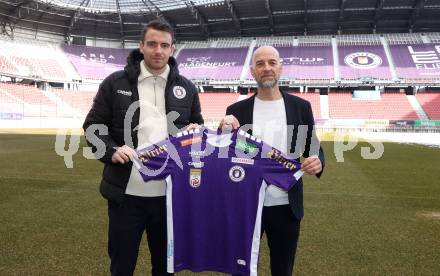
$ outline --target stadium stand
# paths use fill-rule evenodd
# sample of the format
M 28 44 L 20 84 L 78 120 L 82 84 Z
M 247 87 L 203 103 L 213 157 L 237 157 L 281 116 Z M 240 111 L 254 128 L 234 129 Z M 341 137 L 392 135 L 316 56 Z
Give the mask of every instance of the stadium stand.
M 440 38 L 438 32 L 425 34 L 345 35 L 334 36 L 289 36 L 271 37 L 215 39 L 204 41 L 182 41 L 177 46 L 178 50 L 176 54 L 181 73 L 192 80 L 212 82 L 223 81 L 229 85 L 240 86 L 242 75 L 249 86 L 255 85 L 246 64 L 250 53 L 259 45 L 277 45 L 283 64 L 283 71 L 281 81 L 298 85 L 305 84 L 303 91 L 307 91 L 307 85 L 319 84 L 329 88 L 345 83 L 359 85 L 366 81 L 383 81 L 388 84 L 394 83 L 393 76 L 397 75 L 401 83 L 424 85 L 438 82 L 440 74 L 440 46 L 436 45 Z M 52 80 L 57 79 L 61 82 L 79 78 L 85 85 L 89 82 L 95 85 L 112 72 L 123 68 L 130 49 L 110 48 L 70 45 L 57 46 L 49 43 L 26 41 L 13 41 L 1 39 L 0 44 L 0 75 Z M 315 119 L 375 119 L 408 120 L 426 119 L 418 116 L 403 94 L 382 93 L 382 100 L 353 100 L 350 93 L 330 93 L 323 102 L 319 93 L 293 93 L 311 102 Z M 96 90 L 92 89 L 85 92 L 55 89 L 43 91 L 33 86 L 6 83 L 2 83 L 0 112 L 8 112 L 13 105 L 26 116 L 61 117 L 84 116 L 89 109 Z M 238 95 L 233 93 L 210 93 L 200 93 L 204 115 L 208 118 L 220 118 L 223 114 L 226 106 L 237 100 Z M 440 104 L 436 93 L 418 93 L 417 98 L 429 119 L 439 119 L 438 110 Z M 38 57 L 31 55 L 34 51 L 42 52 Z
M 247 48 L 218 48 L 196 49 L 185 49 L 187 48 L 181 50 L 177 59 L 179 66 L 179 71 L 185 76 L 191 79 L 202 79 L 225 80 L 239 80 L 247 52 Z
M 0 72 L 4 74 L 8 74 L 17 75 L 19 74 L 19 71 L 15 65 L 10 61 L 8 56 L 3 54 L 0 51 Z
M 283 70 L 281 78 L 293 78 L 301 80 L 307 79 L 324 80 L 331 81 L 334 77 L 333 62 L 332 51 L 331 47 L 325 46 L 299 46 L 297 47 L 279 47 L 278 50 L 279 50 L 283 65 Z
M 283 47 L 294 46 L 295 42 L 294 43 L 294 38 L 291 36 L 279 36 L 275 37 L 257 37 L 256 40 L 256 46 L 258 47 L 264 45 L 272 45 L 276 47 Z
M 416 97 L 420 104 L 422 105 L 423 109 L 431 120 L 440 120 L 440 93 L 435 93 L 425 92 L 423 93 L 418 93 L 417 92 Z
M 80 91 L 82 92 L 58 89 L 54 89 L 52 92 L 63 102 L 73 108 L 78 110 L 78 115 L 85 116 L 90 109 L 93 103 L 93 99 L 96 94 L 96 91 Z
M 378 35 L 368 34 L 359 34 L 355 35 L 341 35 L 337 36 L 338 45 L 345 46 L 350 46 L 369 45 L 380 45 L 381 43 L 380 38 Z
M 407 44 L 403 45 L 391 45 L 390 47 L 397 73 L 399 78 L 404 79 L 410 82 L 416 80 L 432 81 L 434 82 L 439 78 L 440 74 L 439 63 L 440 65 L 440 46 L 433 44 Z
M 56 117 L 57 113 L 57 109 L 55 104 L 39 89 L 33 86 L 27 85 L 21 85 L 5 83 L 0 82 L 0 93 L 2 96 L 2 107 L 9 111 L 12 109 L 24 116 L 35 117 Z M 3 112 L 7 112 L 5 111 L 1 110 Z
M 68 57 L 70 61 L 75 67 L 80 76 L 84 79 L 89 80 L 102 80 L 110 74 L 115 71 L 123 69 L 126 63 L 126 59 L 129 53 L 130 49 L 113 49 L 109 48 L 95 47 L 72 45 L 64 45 L 63 48 L 67 57 Z
M 10 75 L 22 76 L 27 78 L 42 79 L 57 81 L 70 81 L 77 76 L 75 76 L 70 72 L 65 72 L 63 64 L 69 63 L 63 54 L 60 54 L 59 46 L 28 41 L 14 41 L 0 40 L 0 47 L 2 50 L 0 53 L 0 57 L 2 57 L 2 65 L 5 59 L 9 63 L 4 67 L 0 67 L 1 72 Z
M 383 36 L 389 45 L 393 45 L 412 44 L 420 44 L 424 43 L 424 40 L 422 34 L 416 33 L 411 34 L 407 33 L 403 33 L 395 34 L 397 33 L 393 33 L 389 34 L 384 34 Z
M 367 78 L 388 80 L 392 79 L 390 70 L 384 49 L 383 49 L 382 45 L 367 45 L 340 46 L 338 47 L 339 57 L 339 66 L 341 79 L 352 80 Z
M 309 92 L 307 93 L 288 93 L 297 96 L 306 100 L 310 102 L 311 104 L 314 117 L 315 121 L 317 119 L 321 119 L 322 117 L 321 112 L 321 108 L 320 95 L 319 93 Z
M 383 36 L 375 35 L 345 35 L 335 36 L 336 50 L 330 36 L 320 36 L 298 37 L 293 36 L 221 39 L 215 40 L 182 42 L 178 44 L 176 53 L 181 72 L 189 78 L 195 80 L 203 80 L 239 82 L 243 69 L 246 69 L 244 80 L 252 80 L 245 61 L 250 51 L 261 45 L 273 45 L 278 47 L 284 66 L 282 78 L 297 83 L 313 83 L 330 84 L 337 80 L 359 83 L 365 80 L 386 82 L 391 83 L 395 81 L 393 73 L 404 83 L 436 83 L 440 74 L 440 47 L 430 41 L 439 41 L 437 34 L 388 34 Z M 84 81 L 100 81 L 111 73 L 124 67 L 130 49 L 121 49 L 71 45 L 55 46 L 47 43 L 11 41 L 1 39 L 0 73 L 20 77 L 65 81 L 80 79 Z M 388 48 L 391 56 L 385 54 Z M 337 61 L 333 60 L 336 56 L 340 57 Z M 62 48 L 63 54 L 58 55 L 53 53 L 61 53 Z M 38 56 L 32 55 L 38 51 Z
M 298 46 L 331 46 L 331 36 L 322 36 L 316 35 L 318 36 L 303 36 L 297 37 L 298 42 Z
M 1 101 L 0 112 L 8 112 L 20 110 L 24 116 L 61 117 L 71 117 L 72 114 L 63 110 L 63 105 L 71 106 L 76 111 L 78 116 L 84 116 L 90 108 L 96 93 L 95 91 L 82 91 L 82 92 L 59 89 L 53 89 L 49 92 L 45 92 L 33 86 L 16 84 L 4 83 L 0 82 L 0 99 Z M 381 100 L 367 100 L 353 99 L 351 93 L 330 92 L 329 97 L 330 119 L 379 119 L 402 120 L 415 120 L 420 119 L 409 103 L 404 93 L 381 93 Z M 238 94 L 234 93 L 212 93 L 206 92 L 199 94 L 202 107 L 203 114 L 206 118 L 217 119 L 223 116 L 227 106 L 238 100 Z M 417 99 L 430 119 L 435 120 L 440 120 L 440 93 L 433 93 L 425 92 L 416 94 Z M 296 92 L 292 94 L 307 100 L 311 103 L 315 119 L 322 119 L 321 110 L 321 102 L 319 93 L 314 92 L 302 93 Z M 58 103 L 49 97 L 48 93 L 54 94 L 63 103 Z
M 239 95 L 235 93 L 212 93 L 206 92 L 199 94 L 201 104 L 202 112 L 204 118 L 215 119 L 222 118 L 225 114 L 226 108 L 231 104 L 237 101 Z
M 377 119 L 400 120 L 417 120 L 419 117 L 411 106 L 407 99 L 405 94 L 401 93 L 381 93 L 381 100 L 368 100 L 352 99 L 352 93 L 341 93 L 337 92 L 329 94 L 329 100 L 330 118 L 335 119 Z

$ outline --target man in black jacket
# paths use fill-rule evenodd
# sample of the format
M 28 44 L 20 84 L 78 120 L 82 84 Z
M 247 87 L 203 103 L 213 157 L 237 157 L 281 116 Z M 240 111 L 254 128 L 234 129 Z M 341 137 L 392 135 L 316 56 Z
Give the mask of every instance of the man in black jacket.
M 101 84 L 92 107 L 87 116 L 83 125 L 88 143 L 92 148 L 97 158 L 104 163 L 104 168 L 100 188 L 101 195 L 108 200 L 109 230 L 108 252 L 111 260 L 111 275 L 133 275 L 136 264 L 141 238 L 145 230 L 151 255 L 152 275 L 167 275 L 167 240 L 165 186 L 164 180 L 144 182 L 130 159 L 134 156 L 136 148 L 143 148 L 165 139 L 168 135 L 176 133 L 179 129 L 192 124 L 203 124 L 199 99 L 196 88 L 191 82 L 179 74 L 176 61 L 172 56 L 174 49 L 172 28 L 166 23 L 156 20 L 150 22 L 143 31 L 139 48 L 131 52 L 127 59 L 127 64 L 123 71 L 116 72 L 107 77 Z
M 324 155 L 314 132 L 314 119 L 310 103 L 298 97 L 281 92 L 278 86 L 278 81 L 281 74 L 282 68 L 278 51 L 274 47 L 264 46 L 257 49 L 254 53 L 252 60 L 251 72 L 258 85 L 258 90 L 256 95 L 231 105 L 227 109 L 225 117 L 222 121 L 220 127 L 228 127 L 237 128 L 241 126 L 245 130 L 275 147 L 296 157 L 298 161 L 300 156 L 304 157 L 302 164 L 302 170 L 308 174 L 320 177 L 324 167 Z M 303 186 L 301 178 L 296 185 L 287 193 L 279 189 L 273 185 L 269 185 L 265 195 L 262 217 L 262 233 L 266 232 L 270 253 L 271 276 L 285 276 L 292 275 L 295 256 L 300 229 L 300 222 L 303 216 Z

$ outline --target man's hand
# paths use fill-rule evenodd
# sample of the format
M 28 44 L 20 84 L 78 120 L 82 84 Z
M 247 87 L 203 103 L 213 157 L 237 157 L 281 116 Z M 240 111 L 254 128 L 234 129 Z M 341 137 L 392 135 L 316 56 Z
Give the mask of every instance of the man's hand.
M 225 115 L 227 116 L 223 117 L 218 127 L 220 129 L 225 130 L 238 129 L 240 126 L 240 124 L 236 118 L 232 115 Z
M 123 147 L 118 147 L 117 146 L 116 151 L 112 156 L 112 162 L 116 164 L 117 163 L 125 164 L 126 163 L 135 158 L 136 154 L 135 150 L 131 148 L 126 145 L 121 146 Z
M 196 123 L 192 123 L 188 125 L 185 129 L 187 131 L 198 128 L 202 127 L 203 126 Z
M 321 172 L 322 170 L 322 166 L 321 161 L 318 156 L 314 155 L 304 159 L 304 160 L 301 165 L 301 170 L 309 174 L 310 175 L 315 175 Z

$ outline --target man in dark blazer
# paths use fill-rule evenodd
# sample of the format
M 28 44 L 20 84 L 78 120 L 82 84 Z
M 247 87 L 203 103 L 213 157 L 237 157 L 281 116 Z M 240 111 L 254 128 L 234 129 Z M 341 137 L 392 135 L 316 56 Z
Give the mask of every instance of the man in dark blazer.
M 314 130 L 314 119 L 310 103 L 298 97 L 281 92 L 278 86 L 278 81 L 281 74 L 282 68 L 278 51 L 274 48 L 269 46 L 264 46 L 257 49 L 253 54 L 251 72 L 258 84 L 258 90 L 256 95 L 233 104 L 227 108 L 226 115 L 221 122 L 220 127 L 229 127 L 236 128 L 240 127 L 255 136 L 262 139 L 276 148 L 291 154 L 299 160 L 303 156 L 302 170 L 306 173 L 320 177 L 324 167 L 324 155 Z M 269 185 L 265 198 L 262 219 L 262 233 L 266 232 L 270 253 L 271 276 L 283 276 L 292 275 L 296 250 L 300 229 L 300 222 L 303 216 L 303 184 L 301 178 L 298 183 L 288 192 L 278 190 L 273 185 Z

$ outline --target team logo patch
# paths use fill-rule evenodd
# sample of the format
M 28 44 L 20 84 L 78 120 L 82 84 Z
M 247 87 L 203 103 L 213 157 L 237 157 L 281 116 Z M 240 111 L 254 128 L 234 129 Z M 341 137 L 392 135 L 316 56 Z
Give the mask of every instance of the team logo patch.
M 344 62 L 349 66 L 356 69 L 372 69 L 377 67 L 381 65 L 382 63 L 382 58 L 379 56 L 373 53 L 365 52 L 357 52 L 350 54 L 345 57 Z
M 246 158 L 242 158 L 232 157 L 231 162 L 234 163 L 246 164 L 250 165 L 254 165 L 254 160 L 252 159 Z
M 194 188 L 198 188 L 200 186 L 201 182 L 201 169 L 190 169 L 190 175 L 189 182 L 190 186 Z
M 229 176 L 231 180 L 235 182 L 239 182 L 243 180 L 245 176 L 245 171 L 242 167 L 237 165 L 230 168 L 229 172 Z
M 173 89 L 173 93 L 175 97 L 179 99 L 183 99 L 186 95 L 186 89 L 181 86 L 175 86 Z
M 180 143 L 182 147 L 194 144 L 200 143 L 202 140 L 202 138 L 198 136 L 199 137 L 195 137 L 187 139 L 181 141 Z

